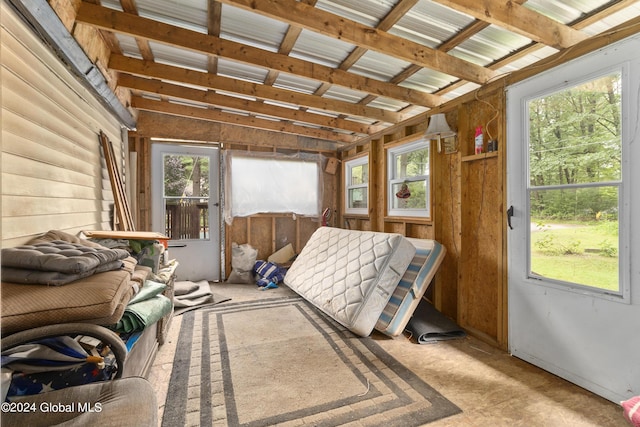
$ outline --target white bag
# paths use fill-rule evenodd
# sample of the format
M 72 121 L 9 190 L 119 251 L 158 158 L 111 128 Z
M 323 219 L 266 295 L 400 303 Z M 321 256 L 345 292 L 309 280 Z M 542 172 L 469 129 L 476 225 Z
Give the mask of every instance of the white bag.
M 232 270 L 227 282 L 232 283 L 248 283 L 255 284 L 255 280 L 253 271 L 257 256 L 258 251 L 248 244 L 239 245 L 232 241 Z

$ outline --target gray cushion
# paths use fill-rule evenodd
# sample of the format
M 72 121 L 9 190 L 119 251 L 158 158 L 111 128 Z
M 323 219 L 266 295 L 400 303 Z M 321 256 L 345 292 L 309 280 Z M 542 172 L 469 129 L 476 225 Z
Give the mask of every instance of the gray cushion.
M 129 254 L 126 250 L 88 247 L 84 245 L 57 240 L 31 245 L 25 245 L 2 249 L 2 266 L 41 271 L 52 271 L 70 274 L 75 274 L 95 270 L 98 266 L 126 258 Z

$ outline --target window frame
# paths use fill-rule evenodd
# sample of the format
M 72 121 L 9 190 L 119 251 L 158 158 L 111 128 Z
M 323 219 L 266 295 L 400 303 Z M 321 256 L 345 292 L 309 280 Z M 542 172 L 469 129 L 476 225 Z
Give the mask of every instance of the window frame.
M 629 291 L 624 282 L 624 272 L 628 269 L 624 240 L 628 226 L 624 214 L 625 198 L 623 190 L 623 185 L 626 174 L 625 123 L 621 123 L 621 147 L 620 178 L 614 179 L 582 182 L 567 184 L 535 185 L 526 179 L 527 206 L 527 218 L 531 223 L 531 193 L 538 192 L 562 190 L 575 191 L 610 188 L 615 189 L 618 195 L 617 209 L 619 213 L 618 226 L 618 290 L 614 291 L 587 284 L 550 277 L 534 272 L 532 265 L 532 253 L 531 234 L 528 235 L 527 250 L 527 275 L 530 280 L 543 281 L 554 287 L 572 292 L 585 293 L 595 296 L 615 300 L 619 298 L 624 301 L 628 297 Z M 570 76 L 561 84 L 545 88 L 528 97 L 523 98 L 523 113 L 529 118 L 528 108 L 531 102 L 543 97 L 548 97 L 565 90 L 571 90 L 615 73 L 619 74 L 621 87 L 620 116 L 625 118 L 628 108 L 625 104 L 628 74 L 626 66 L 622 64 L 583 74 L 579 76 Z M 531 176 L 531 154 L 527 149 L 527 175 Z M 530 124 L 528 119 L 525 123 L 526 132 L 530 133 Z
M 431 220 L 431 212 L 432 204 L 431 197 L 432 193 L 431 184 L 431 172 L 432 158 L 431 141 L 423 137 L 418 138 L 418 139 L 393 146 L 386 149 L 387 175 L 386 183 L 387 187 L 386 192 L 387 198 L 386 208 L 388 217 L 412 217 Z M 394 188 L 394 184 L 406 182 L 419 182 L 425 180 L 426 198 L 426 207 L 423 209 L 409 208 L 405 209 L 393 208 L 393 202 L 395 197 Z M 416 151 L 425 149 L 426 148 L 428 152 L 428 159 L 429 163 L 426 175 L 417 175 L 410 177 L 400 178 L 396 178 L 396 160 L 397 156 L 407 154 Z
M 369 154 L 365 154 L 348 160 L 343 161 L 344 183 L 344 213 L 354 215 L 368 215 L 369 213 L 370 200 L 369 181 L 370 176 L 369 159 Z M 365 187 L 367 196 L 366 201 L 366 206 L 363 208 L 349 208 L 349 192 L 353 189 L 359 189 Z M 354 168 L 367 164 L 367 182 L 360 184 L 352 184 L 351 179 L 352 175 L 351 172 Z
M 597 61 L 584 60 L 593 65 L 592 67 L 567 65 L 561 70 L 554 70 L 537 78 L 535 87 L 529 88 L 532 84 L 527 81 L 513 86 L 510 91 L 513 100 L 507 102 L 507 114 L 519 114 L 521 123 L 511 127 L 506 136 L 512 140 L 522 139 L 523 132 L 529 128 L 523 125 L 528 119 L 528 101 L 554 92 L 599 78 L 616 71 L 621 71 L 621 83 L 622 91 L 621 108 L 622 156 L 620 181 L 612 181 L 605 183 L 593 183 L 573 185 L 573 189 L 609 187 L 618 187 L 618 219 L 619 223 L 618 260 L 619 288 L 617 292 L 572 282 L 537 276 L 531 273 L 531 235 L 525 236 L 524 247 L 526 251 L 524 265 L 526 269 L 526 282 L 565 292 L 627 304 L 631 304 L 631 285 L 630 281 L 631 261 L 629 250 L 631 246 L 631 220 L 630 197 L 631 169 L 630 165 L 631 153 L 630 144 L 635 138 L 634 128 L 638 125 L 628 118 L 636 117 L 638 108 L 633 106 L 637 101 L 639 91 L 633 91 L 631 67 L 628 61 L 614 61 L 610 64 L 602 67 L 597 65 Z M 530 222 L 530 192 L 539 189 L 539 187 L 532 188 L 527 182 L 526 189 L 521 196 L 522 202 L 510 195 L 511 199 L 523 207 L 523 222 Z M 529 177 L 529 156 L 525 155 L 521 161 L 521 169 L 526 171 L 524 176 Z M 519 265 L 509 266 L 514 269 L 523 268 Z M 562 79 L 559 83 L 557 78 L 562 72 Z

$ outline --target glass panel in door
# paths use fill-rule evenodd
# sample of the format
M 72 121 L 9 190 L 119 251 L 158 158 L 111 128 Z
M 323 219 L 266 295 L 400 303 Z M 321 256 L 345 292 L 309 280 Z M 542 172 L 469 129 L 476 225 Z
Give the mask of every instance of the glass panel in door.
M 165 232 L 172 240 L 192 240 L 209 240 L 209 190 L 210 186 L 209 179 L 209 157 L 177 154 L 165 154 L 163 159 L 164 175 L 164 189 L 163 196 L 165 215 Z
M 530 224 L 529 253 L 529 277 L 547 280 L 554 283 L 584 286 L 610 293 L 620 293 L 618 259 L 619 245 L 618 218 L 622 152 L 621 131 L 621 74 L 616 72 L 528 101 L 529 129 L 529 183 L 528 194 Z

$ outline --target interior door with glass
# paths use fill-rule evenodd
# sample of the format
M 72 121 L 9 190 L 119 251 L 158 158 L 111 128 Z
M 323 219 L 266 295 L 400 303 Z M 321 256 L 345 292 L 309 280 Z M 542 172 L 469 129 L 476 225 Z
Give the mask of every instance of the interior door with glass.
M 638 283 L 632 284 L 631 248 L 638 248 L 638 241 L 631 234 L 631 183 L 639 174 L 630 170 L 630 156 L 634 155 L 637 169 L 637 149 L 631 154 L 632 139 L 638 145 L 638 134 L 632 129 L 638 123 L 638 56 L 640 45 L 637 39 L 621 44 L 606 54 L 597 52 L 509 88 L 507 100 L 508 146 L 508 163 L 507 170 L 509 218 L 508 248 L 509 284 L 509 347 L 512 354 L 615 402 L 640 392 L 640 336 L 637 332 L 640 309 L 637 298 L 634 306 L 631 296 L 633 290 L 638 291 Z
M 179 280 L 204 280 L 215 281 L 220 280 L 220 254 L 219 159 L 219 150 L 214 147 L 207 147 L 153 143 L 152 148 L 152 229 L 170 237 L 169 245 L 170 257 L 180 262 L 176 275 Z

